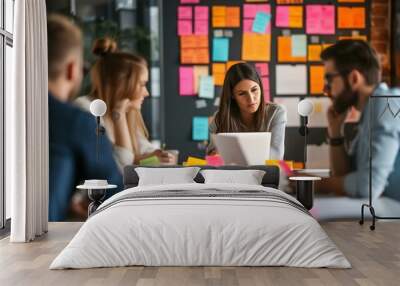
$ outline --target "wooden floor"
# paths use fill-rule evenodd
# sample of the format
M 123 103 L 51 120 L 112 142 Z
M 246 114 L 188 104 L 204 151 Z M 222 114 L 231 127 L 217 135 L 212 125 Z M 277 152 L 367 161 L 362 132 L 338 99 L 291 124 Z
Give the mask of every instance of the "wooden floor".
M 394 222 L 378 222 L 377 229 L 373 232 L 369 230 L 368 225 L 361 226 L 356 222 L 332 222 L 322 224 L 331 238 L 335 242 L 352 264 L 353 268 L 349 270 L 325 269 L 310 269 L 279 267 L 137 267 L 109 268 L 82 270 L 48 270 L 49 264 L 68 242 L 80 227 L 81 223 L 51 223 L 48 234 L 32 243 L 26 244 L 10 244 L 7 238 L 0 241 L 0 285 L 4 286 L 31 285 L 66 285 L 70 286 L 81 285 L 138 285 L 142 286 L 163 285 L 171 286 L 186 285 L 253 285 L 257 286 L 266 285 L 382 285 L 400 285 L 400 223 Z

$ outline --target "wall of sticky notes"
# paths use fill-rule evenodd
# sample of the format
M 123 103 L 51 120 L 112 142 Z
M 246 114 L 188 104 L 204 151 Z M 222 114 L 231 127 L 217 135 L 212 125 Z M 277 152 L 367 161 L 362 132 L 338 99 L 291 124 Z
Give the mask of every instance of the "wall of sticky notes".
M 206 126 L 218 107 L 221 90 L 226 72 L 233 64 L 243 61 L 253 64 L 261 77 L 266 101 L 276 102 L 286 107 L 289 116 L 287 125 L 285 159 L 302 161 L 303 140 L 298 131 L 301 121 L 297 113 L 297 104 L 301 98 L 310 97 L 316 104 L 316 112 L 310 120 L 312 128 L 309 143 L 318 145 L 324 142 L 326 131 L 325 112 L 330 103 L 323 93 L 324 82 L 323 67 L 319 57 L 322 50 L 340 39 L 349 38 L 368 40 L 370 33 L 370 10 L 371 0 L 208 0 L 167 0 L 163 6 L 162 41 L 161 47 L 163 68 L 163 101 L 164 109 L 163 136 L 168 148 L 180 149 L 181 161 L 189 156 L 205 158 L 205 150 L 209 137 Z

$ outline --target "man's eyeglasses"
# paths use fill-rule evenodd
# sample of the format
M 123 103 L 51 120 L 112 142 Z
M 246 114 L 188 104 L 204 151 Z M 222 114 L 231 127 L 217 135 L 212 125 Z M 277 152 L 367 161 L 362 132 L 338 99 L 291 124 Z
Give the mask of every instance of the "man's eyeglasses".
M 329 93 L 331 90 L 331 86 L 334 78 L 335 78 L 342 75 L 341 73 L 337 72 L 335 73 L 325 73 L 324 78 L 324 91 L 323 89 L 324 94 L 329 94 Z

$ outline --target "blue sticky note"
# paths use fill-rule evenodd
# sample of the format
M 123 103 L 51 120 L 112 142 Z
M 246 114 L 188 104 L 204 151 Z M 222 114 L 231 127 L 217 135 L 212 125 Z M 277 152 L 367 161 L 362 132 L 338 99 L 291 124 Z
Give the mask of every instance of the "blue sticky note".
M 200 77 L 199 96 L 201 98 L 207 98 L 211 99 L 214 98 L 214 81 L 213 76 L 202 76 Z
M 213 41 L 213 61 L 217 61 L 224 62 L 228 61 L 229 51 L 229 39 L 227 38 L 214 38 Z
M 252 30 L 253 32 L 265 34 L 266 33 L 266 29 L 270 22 L 271 18 L 271 14 L 263 12 L 257 12 L 257 13 L 252 26 Z
M 307 36 L 305 35 L 292 35 L 292 56 L 295 57 L 305 57 L 307 54 Z
M 195 116 L 194 118 L 193 116 L 192 129 L 192 139 L 195 141 L 200 141 L 207 140 L 209 139 L 208 124 L 208 117 Z

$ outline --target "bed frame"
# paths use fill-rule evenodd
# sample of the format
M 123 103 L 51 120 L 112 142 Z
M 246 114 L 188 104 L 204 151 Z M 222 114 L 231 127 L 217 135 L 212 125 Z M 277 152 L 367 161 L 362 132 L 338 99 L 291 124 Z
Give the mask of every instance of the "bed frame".
M 264 176 L 262 181 L 262 185 L 266 187 L 278 188 L 279 182 L 279 168 L 275 166 L 270 166 L 258 165 L 256 166 L 222 166 L 218 167 L 208 166 L 197 166 L 203 170 L 206 169 L 233 170 L 262 170 L 266 172 Z M 123 179 L 124 189 L 135 187 L 138 186 L 139 178 L 135 170 L 135 168 L 140 166 L 134 165 L 129 165 L 124 168 L 124 174 Z M 204 183 L 204 179 L 200 173 L 193 179 L 198 183 Z M 182 168 L 184 166 L 161 166 L 161 168 Z M 154 167 L 146 167 L 149 168 L 156 168 Z M 160 168 L 158 165 L 157 168 Z

